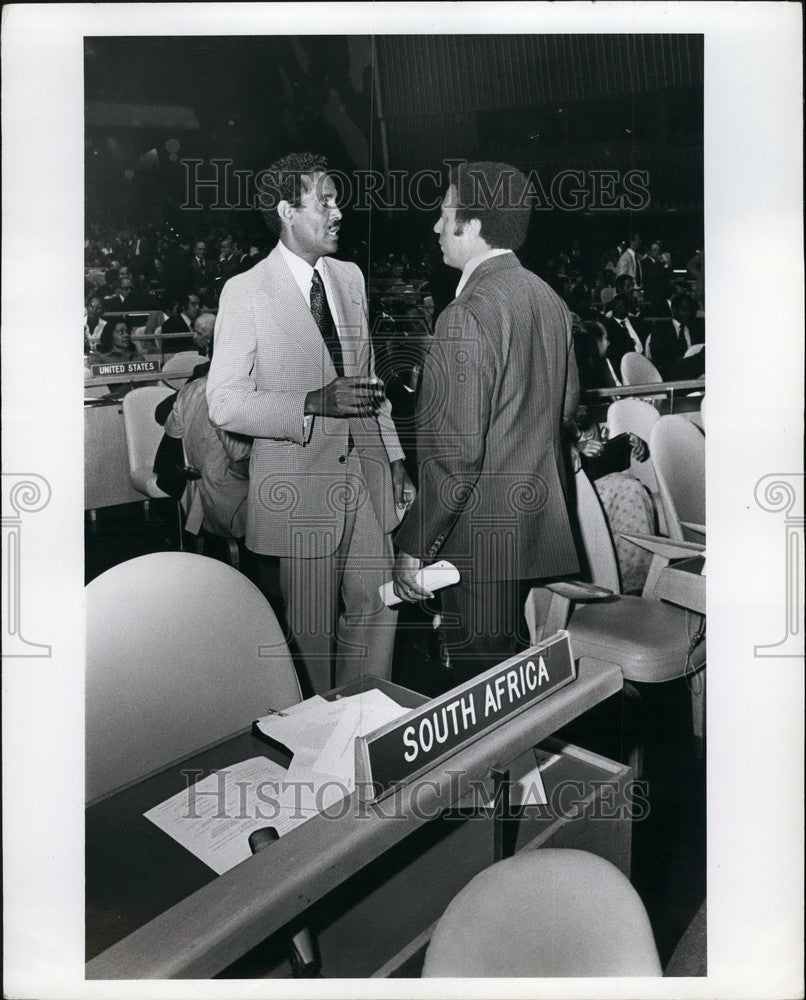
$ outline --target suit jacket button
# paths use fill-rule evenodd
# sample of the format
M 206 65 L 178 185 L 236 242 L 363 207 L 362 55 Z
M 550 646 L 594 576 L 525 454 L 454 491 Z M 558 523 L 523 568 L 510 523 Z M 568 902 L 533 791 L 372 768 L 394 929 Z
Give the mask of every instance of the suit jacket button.
M 342 464 L 346 463 L 347 459 L 345 455 L 343 455 L 339 457 L 338 461 Z

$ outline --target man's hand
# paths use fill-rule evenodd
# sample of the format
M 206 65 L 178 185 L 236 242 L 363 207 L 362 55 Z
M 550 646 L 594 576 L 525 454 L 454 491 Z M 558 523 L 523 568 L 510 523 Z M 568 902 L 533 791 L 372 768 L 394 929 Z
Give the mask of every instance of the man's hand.
M 406 471 L 403 460 L 395 460 L 391 465 L 391 472 L 392 478 L 394 499 L 396 508 L 400 510 L 409 508 L 413 502 L 416 496 L 416 490 Z
M 601 454 L 603 447 L 602 442 L 595 439 L 580 439 L 577 443 L 576 447 L 581 454 L 587 457 L 595 457 Z
M 397 556 L 393 571 L 393 588 L 396 595 L 402 600 L 408 602 L 415 602 L 434 597 L 431 592 L 421 587 L 416 581 L 416 575 L 423 564 L 422 560 L 400 551 Z
M 312 390 L 307 394 L 304 409 L 306 415 L 314 414 L 335 417 L 347 417 L 360 416 L 377 413 L 385 397 L 383 383 L 378 378 L 370 379 L 359 377 L 337 377 L 332 382 L 318 390 Z

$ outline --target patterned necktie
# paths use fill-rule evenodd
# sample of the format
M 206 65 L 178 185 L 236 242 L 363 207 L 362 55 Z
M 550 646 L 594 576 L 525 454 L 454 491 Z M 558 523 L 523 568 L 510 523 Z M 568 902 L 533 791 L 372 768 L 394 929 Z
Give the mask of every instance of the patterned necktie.
M 314 270 L 313 275 L 310 294 L 310 308 L 332 360 L 338 376 L 343 378 L 344 370 L 342 348 L 327 300 L 322 279 L 318 271 Z

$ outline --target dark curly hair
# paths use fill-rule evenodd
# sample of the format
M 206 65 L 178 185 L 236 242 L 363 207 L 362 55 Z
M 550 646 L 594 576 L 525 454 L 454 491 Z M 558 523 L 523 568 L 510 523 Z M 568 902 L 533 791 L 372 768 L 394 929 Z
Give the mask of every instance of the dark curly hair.
M 481 221 L 480 235 L 491 248 L 517 250 L 525 240 L 531 212 L 531 203 L 528 196 L 526 177 L 516 168 L 510 164 L 480 161 L 458 165 L 451 173 L 449 182 L 457 187 L 458 199 L 456 222 L 462 225 L 474 218 Z
M 106 324 L 100 335 L 96 349 L 98 353 L 109 353 L 113 348 L 113 332 L 117 325 L 121 324 L 125 325 L 129 333 L 132 333 L 135 325 L 130 319 L 118 316 L 111 316 L 105 315 L 104 318 Z M 137 349 L 132 344 L 132 352 Z
M 294 207 L 299 207 L 305 188 L 301 178 L 328 171 L 327 159 L 319 154 L 306 153 L 291 153 L 275 161 L 261 177 L 257 199 L 257 205 L 269 230 L 276 235 L 280 234 L 281 224 L 277 212 L 277 205 L 284 200 Z

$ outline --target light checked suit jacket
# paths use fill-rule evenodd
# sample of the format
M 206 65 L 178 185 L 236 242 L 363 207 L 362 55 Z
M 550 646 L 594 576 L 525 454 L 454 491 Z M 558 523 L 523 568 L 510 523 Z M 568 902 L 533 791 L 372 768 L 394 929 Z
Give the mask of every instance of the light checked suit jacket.
M 313 316 L 277 246 L 266 259 L 228 281 L 221 292 L 207 392 L 211 421 L 227 431 L 253 436 L 247 516 L 246 545 L 260 554 L 304 558 L 332 555 L 342 539 L 346 509 L 356 501 L 356 484 L 348 475 L 348 429 L 352 436 L 377 520 L 386 534 L 397 525 L 389 462 L 403 457 L 387 401 L 378 417 L 341 419 L 315 415 L 306 423 L 303 412 L 306 394 L 331 382 L 338 375 Z M 342 345 L 345 376 L 372 376 L 373 367 L 363 275 L 356 265 L 326 257 L 319 263 L 333 298 L 333 312 Z

